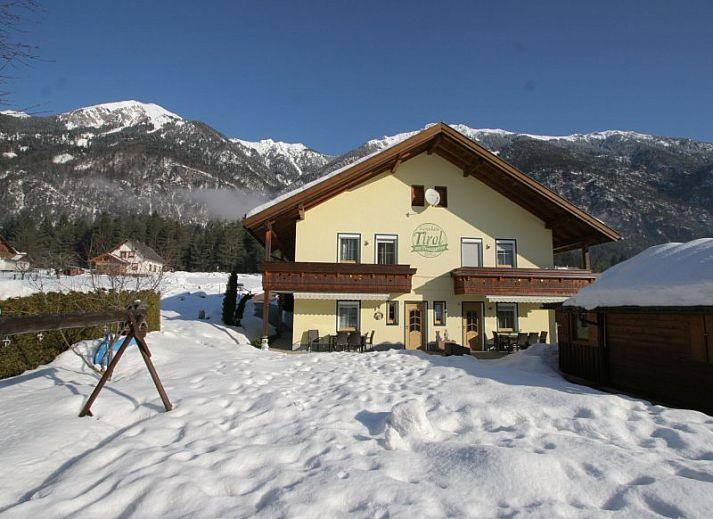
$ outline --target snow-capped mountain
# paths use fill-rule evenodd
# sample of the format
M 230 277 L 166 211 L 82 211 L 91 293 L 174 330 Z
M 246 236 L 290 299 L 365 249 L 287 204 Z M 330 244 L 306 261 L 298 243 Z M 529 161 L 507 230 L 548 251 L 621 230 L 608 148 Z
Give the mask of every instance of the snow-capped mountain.
M 108 103 L 83 108 L 59 115 L 58 120 L 64 123 L 68 130 L 83 128 L 105 129 L 116 131 L 133 126 L 144 125 L 152 126 L 154 131 L 159 129 L 169 123 L 182 124 L 184 120 L 179 116 L 155 104 L 138 102 L 133 100 Z
M 257 142 L 229 138 L 201 122 L 187 120 L 154 104 L 129 101 L 99 105 L 49 117 L 34 117 L 15 112 L 0 113 L 0 203 L 5 215 L 25 211 L 34 218 L 91 215 L 105 211 L 117 214 L 155 211 L 181 221 L 204 221 L 211 216 L 225 216 L 229 204 L 233 218 L 259 203 L 415 134 L 409 132 L 367 141 L 362 146 L 334 158 L 299 143 L 287 143 L 266 139 Z M 622 232 L 627 239 L 620 243 L 599 248 L 599 254 L 629 255 L 647 245 L 667 241 L 685 241 L 713 233 L 713 143 L 614 130 L 563 136 L 532 135 L 497 129 L 476 129 L 461 124 L 453 127 Z M 239 197 L 225 198 L 225 194 L 241 193 Z
M 235 138 L 230 140 L 252 150 L 253 157 L 263 162 L 269 168 L 277 173 L 279 179 L 287 184 L 291 183 L 291 180 L 301 176 L 306 173 L 318 171 L 330 161 L 333 157 L 318 152 L 301 143 L 289 143 L 267 139 L 253 142 Z

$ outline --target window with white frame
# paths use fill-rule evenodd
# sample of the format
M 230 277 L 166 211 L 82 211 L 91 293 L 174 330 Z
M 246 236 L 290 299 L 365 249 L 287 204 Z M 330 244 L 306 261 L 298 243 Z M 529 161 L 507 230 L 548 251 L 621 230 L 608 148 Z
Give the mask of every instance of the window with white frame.
M 433 314 L 434 326 L 446 326 L 446 301 L 433 301 Z
M 516 240 L 500 240 L 496 240 L 496 265 L 499 267 L 516 267 Z
M 461 238 L 461 258 L 463 267 L 478 267 L 482 266 L 482 239 L 478 238 Z
M 518 330 L 518 321 L 517 304 L 513 303 L 497 303 L 497 318 L 498 330 L 511 331 Z
M 387 302 L 387 306 L 386 325 L 399 325 L 399 304 L 396 300 Z
M 360 244 L 361 238 L 359 234 L 338 234 L 338 246 L 339 262 L 356 263 L 360 263 Z
M 355 331 L 359 330 L 359 313 L 360 305 L 358 301 L 337 301 L 337 325 L 338 331 Z
M 397 235 L 387 235 L 383 234 L 381 235 L 376 235 L 375 242 L 375 248 L 376 254 L 375 263 L 380 264 L 397 264 Z

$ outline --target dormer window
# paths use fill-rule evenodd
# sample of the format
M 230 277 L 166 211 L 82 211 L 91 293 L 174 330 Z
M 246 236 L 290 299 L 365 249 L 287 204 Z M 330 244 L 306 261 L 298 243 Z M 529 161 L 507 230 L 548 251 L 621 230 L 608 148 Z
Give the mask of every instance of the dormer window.
M 412 198 L 411 203 L 412 207 L 423 207 L 425 204 L 425 189 L 423 185 L 412 185 Z

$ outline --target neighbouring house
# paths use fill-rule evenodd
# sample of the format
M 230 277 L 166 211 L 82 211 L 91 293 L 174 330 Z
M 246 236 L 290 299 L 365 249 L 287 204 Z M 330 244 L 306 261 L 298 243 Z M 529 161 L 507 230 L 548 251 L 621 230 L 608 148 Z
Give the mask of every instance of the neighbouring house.
M 622 390 L 660 401 L 713 413 L 713 237 L 685 243 L 670 243 L 650 248 L 636 256 L 609 269 L 593 284 L 566 301 L 558 311 L 560 369 L 568 376 L 595 385 Z
M 164 265 L 164 260 L 150 247 L 142 243 L 135 240 L 127 240 L 111 250 L 90 259 L 90 266 L 95 273 L 102 274 L 150 275 L 162 272 Z
M 28 270 L 30 266 L 29 262 L 27 260 L 27 253 L 17 251 L 5 238 L 0 235 L 0 271 L 18 271 L 23 272 Z
M 542 304 L 562 302 L 595 279 L 589 264 L 589 246 L 620 239 L 618 232 L 545 187 L 446 124 L 439 123 L 252 210 L 244 219 L 245 228 L 265 246 L 265 260 L 261 266 L 264 293 L 284 295 L 293 309 L 292 346 L 304 345 L 317 333 L 320 337 L 340 331 L 374 332 L 374 345 L 426 349 L 445 338 L 473 350 L 486 350 L 493 331 L 507 334 L 548 332 L 550 339 L 555 332 L 554 312 Z M 582 249 L 582 269 L 554 268 L 554 253 Z M 268 335 L 268 319 L 263 319 L 263 337 Z

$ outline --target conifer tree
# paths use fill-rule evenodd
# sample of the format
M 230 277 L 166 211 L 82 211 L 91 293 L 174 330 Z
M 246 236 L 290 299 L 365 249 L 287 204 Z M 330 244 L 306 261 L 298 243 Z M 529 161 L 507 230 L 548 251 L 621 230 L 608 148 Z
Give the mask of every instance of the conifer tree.
M 222 319 L 224 324 L 229 325 L 233 325 L 234 323 L 237 299 L 237 273 L 234 271 L 230 273 L 222 305 Z

